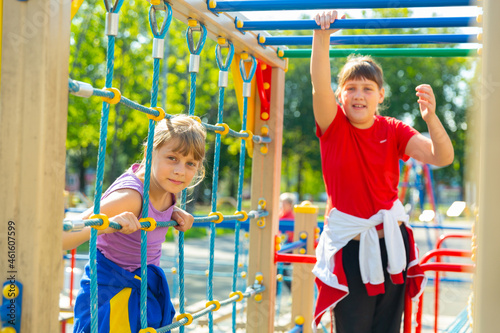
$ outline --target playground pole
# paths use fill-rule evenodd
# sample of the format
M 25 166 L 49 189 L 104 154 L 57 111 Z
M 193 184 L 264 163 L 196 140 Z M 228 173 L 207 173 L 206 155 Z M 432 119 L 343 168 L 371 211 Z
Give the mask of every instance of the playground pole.
M 475 279 L 474 315 L 473 332 L 498 332 L 498 314 L 500 310 L 500 287 L 498 280 L 500 273 L 500 262 L 497 257 L 500 252 L 500 225 L 498 221 L 498 206 L 500 183 L 500 174 L 497 169 L 500 162 L 500 133 L 497 128 L 500 123 L 500 114 L 497 109 L 500 102 L 500 63 L 497 58 L 500 51 L 500 37 L 498 33 L 500 25 L 497 15 L 500 11 L 500 2 L 496 0 L 484 0 L 483 5 L 484 20 L 483 27 L 484 40 L 483 51 L 481 85 L 481 116 L 480 125 L 476 133 L 480 133 L 479 192 L 479 222 L 477 226 L 477 273 Z
M 2 283 L 13 280 L 23 284 L 22 299 L 16 299 L 18 306 L 22 300 L 22 311 L 20 332 L 57 332 L 60 328 L 58 323 L 59 305 L 59 296 L 62 286 L 62 256 L 61 223 L 64 217 L 65 147 L 67 119 L 70 22 L 71 1 L 49 0 L 31 0 L 27 1 L 3 1 L 1 78 L 0 97 L 0 246 L 1 250 L 0 267 Z
M 306 263 L 294 263 L 292 279 L 292 321 L 299 316 L 304 317 L 304 325 L 302 329 L 302 333 L 308 333 L 312 332 L 312 328 L 314 303 L 314 283 L 315 277 L 312 272 L 313 265 Z M 293 251 L 296 253 L 311 255 L 315 255 L 315 241 L 318 213 L 318 207 L 304 200 L 301 204 L 294 207 L 295 216 L 294 229 L 294 241 L 300 240 L 305 235 L 307 240 L 307 244 L 304 251 Z
M 254 145 L 254 149 L 252 162 L 251 207 L 257 207 L 260 198 L 266 200 L 266 208 L 269 212 L 268 216 L 264 218 L 264 223 L 259 224 L 254 222 L 250 223 L 249 267 L 248 278 L 248 285 L 252 284 L 257 274 L 263 274 L 263 283 L 266 289 L 262 294 L 262 299 L 257 301 L 254 297 L 248 300 L 246 332 L 251 333 L 274 333 L 274 321 L 276 297 L 276 264 L 274 260 L 275 247 L 274 240 L 278 232 L 279 222 L 278 214 L 279 210 L 279 199 L 281 176 L 282 139 L 283 131 L 284 92 L 285 72 L 281 69 L 273 66 L 271 84 L 270 115 L 268 120 L 261 120 L 260 115 L 260 102 L 257 95 L 256 100 L 255 133 L 260 134 L 263 126 L 267 124 L 272 141 L 268 146 L 267 152 L 263 155 L 259 145 Z

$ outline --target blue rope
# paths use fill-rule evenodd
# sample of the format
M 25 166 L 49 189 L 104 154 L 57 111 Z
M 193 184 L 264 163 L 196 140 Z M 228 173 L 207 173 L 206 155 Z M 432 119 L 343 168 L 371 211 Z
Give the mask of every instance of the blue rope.
M 102 192 L 105 158 L 107 134 L 110 104 L 103 101 L 100 127 L 99 150 L 98 156 L 96 178 L 96 183 L 94 199 L 94 214 L 100 214 L 100 203 Z M 97 256 L 97 230 L 92 228 L 90 240 L 89 260 L 91 284 L 90 288 L 91 312 L 91 333 L 98 333 L 98 295 L 96 258 Z M 111 88 L 112 86 L 114 67 L 114 56 L 115 36 L 108 36 L 107 55 L 107 61 L 106 65 L 107 71 L 105 82 L 105 88 Z M 116 13 L 120 10 L 123 0 L 117 0 L 116 7 L 112 11 Z
M 184 263 L 184 233 L 179 231 L 178 236 L 178 255 L 179 261 L 178 265 L 179 287 L 179 309 L 180 313 L 184 313 L 185 309 L 185 286 L 184 282 L 185 278 Z M 181 196 L 181 208 L 185 210 L 186 209 L 187 195 L 187 189 L 183 189 Z M 184 326 L 180 326 L 180 333 L 184 333 Z
M 219 176 L 220 162 L 221 135 L 220 133 L 216 133 L 213 169 L 212 194 L 212 205 L 211 209 L 213 213 L 217 211 L 217 197 Z M 207 287 L 207 299 L 212 302 L 213 298 L 213 290 L 214 258 L 215 236 L 216 232 L 215 223 L 210 223 L 210 243 L 209 248 L 210 252 L 209 259 L 209 265 Z M 226 61 L 226 66 L 222 66 L 220 59 L 220 47 L 218 44 L 215 49 L 217 64 L 221 71 L 226 71 L 232 60 L 234 53 L 234 48 L 232 44 L 230 44 L 230 48 L 227 60 Z M 219 95 L 218 108 L 217 123 L 222 123 L 223 121 L 224 98 L 225 92 L 225 87 L 220 86 L 219 89 Z M 210 311 L 208 321 L 209 332 L 213 333 L 213 313 Z
M 150 28 L 155 38 L 164 39 L 171 23 L 172 17 L 172 9 L 169 3 L 165 2 L 161 1 L 166 7 L 166 17 L 165 17 L 161 28 L 158 30 L 156 19 L 156 9 L 153 5 L 151 6 L 150 7 L 149 14 L 149 18 Z
M 212 205 L 211 209 L 213 213 L 217 211 L 217 198 L 218 186 L 220 163 L 221 133 L 216 133 L 214 158 L 213 167 L 212 197 Z M 210 253 L 209 270 L 207 292 L 207 297 L 209 301 L 213 300 L 213 281 L 214 259 L 215 230 L 215 224 L 211 222 L 210 229 Z M 223 123 L 223 113 L 225 88 L 220 86 L 219 91 L 218 112 L 217 121 L 219 123 Z M 213 332 L 213 314 L 209 312 L 209 332 Z
M 190 75 L 190 92 L 189 111 L 189 115 L 194 115 L 195 104 L 196 94 L 196 85 L 197 73 L 195 72 L 191 72 Z
M 240 145 L 239 175 L 238 182 L 237 207 L 238 212 L 242 210 L 242 196 L 244 176 L 244 171 L 246 148 L 246 141 L 242 139 Z M 235 248 L 233 272 L 232 287 L 232 292 L 236 291 L 237 284 L 239 252 L 240 230 L 241 222 L 237 219 L 235 227 Z M 247 77 L 244 73 L 245 69 L 244 62 L 240 62 L 240 70 L 244 83 L 251 83 L 256 68 L 255 63 L 256 62 L 254 57 L 250 56 L 252 60 L 252 66 Z M 243 97 L 242 131 L 247 131 L 247 119 L 248 97 Z M 232 319 L 232 331 L 236 333 L 236 304 L 233 304 Z
M 141 294 L 140 301 L 141 323 L 141 328 L 144 329 L 148 327 L 147 318 L 147 287 L 148 283 L 147 276 L 147 232 L 141 229 Z M 149 122 L 146 155 L 146 160 L 144 182 L 143 207 L 142 214 L 142 218 L 148 217 L 149 211 L 149 193 L 153 145 L 155 126 L 155 121 L 150 118 Z M 154 6 L 150 7 L 149 15 L 150 27 L 155 38 L 164 38 L 170 24 L 172 16 L 172 11 L 170 5 L 166 4 L 167 12 L 167 16 L 164 20 L 161 30 L 158 33 L 156 25 L 156 10 Z M 151 93 L 151 108 L 157 107 L 158 90 L 160 70 L 160 59 L 155 58 L 153 65 L 153 79 Z
M 185 301 L 184 269 L 184 232 L 179 232 L 178 241 L 178 246 L 179 262 L 178 266 L 179 282 L 179 309 L 180 313 L 184 313 Z M 191 75 L 189 107 L 188 113 L 190 116 L 194 115 L 195 106 L 196 102 L 196 85 L 197 73 L 192 71 Z M 205 27 L 200 24 L 203 28 L 203 34 L 201 38 L 197 49 L 193 51 L 189 42 L 188 32 L 190 28 L 186 31 L 186 37 L 188 41 L 189 48 L 192 53 L 199 55 L 204 45 L 206 40 L 206 36 L 207 32 Z M 187 194 L 187 190 L 183 189 L 181 196 L 181 208 L 186 210 Z M 180 333 L 184 333 L 184 326 L 180 326 Z
M 147 232 L 141 229 L 141 295 L 140 300 L 141 322 L 141 328 L 143 329 L 147 328 L 147 250 Z M 149 211 L 149 196 L 150 180 L 152 157 L 155 124 L 154 120 L 150 119 L 149 122 L 146 155 L 146 161 L 144 181 L 143 207 L 142 214 L 142 218 L 148 217 Z M 151 107 L 156 107 L 158 94 L 158 86 L 160 66 L 159 59 L 154 58 L 154 69 L 151 96 Z
M 191 54 L 196 55 L 200 54 L 206 42 L 207 32 L 206 28 L 203 24 L 199 23 L 202 30 L 201 31 L 202 34 L 200 38 L 196 47 L 194 45 L 192 37 L 192 32 L 193 30 L 190 26 L 186 31 L 186 38 L 189 50 Z M 196 98 L 196 86 L 197 72 L 190 72 L 190 90 L 189 111 L 189 115 L 194 115 L 195 104 Z M 182 333 L 182 328 L 180 332 Z

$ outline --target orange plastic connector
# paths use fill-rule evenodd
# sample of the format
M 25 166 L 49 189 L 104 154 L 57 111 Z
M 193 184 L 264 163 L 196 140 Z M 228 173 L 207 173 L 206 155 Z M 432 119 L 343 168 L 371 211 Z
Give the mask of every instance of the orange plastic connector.
M 305 321 L 304 317 L 299 315 L 300 316 L 296 316 L 295 319 L 295 323 L 298 325 L 303 325 Z
M 211 213 L 207 215 L 210 216 L 216 216 L 219 218 L 211 222 L 215 223 L 219 223 L 222 222 L 224 218 L 222 213 L 218 212 L 211 212 Z
M 103 101 L 108 103 L 111 104 L 116 104 L 120 102 L 121 98 L 121 93 L 118 89 L 114 88 L 103 88 L 103 90 L 110 91 L 114 93 L 114 95 L 112 98 L 104 97 L 100 97 Z
M 242 214 L 244 216 L 241 218 L 236 220 L 241 221 L 246 221 L 248 219 L 248 215 L 247 212 L 243 211 L 236 211 L 235 214 L 236 215 Z
M 248 135 L 248 137 L 244 138 L 246 137 L 241 137 L 241 139 L 248 140 L 248 141 L 252 141 L 253 135 L 252 131 L 248 130 L 242 130 L 238 133 L 247 133 Z
M 138 332 L 141 333 L 154 333 L 158 332 L 153 328 L 151 327 L 147 327 L 149 328 L 142 329 Z
M 213 301 L 208 301 L 206 304 L 206 308 L 207 308 L 212 305 L 213 305 L 217 306 L 211 311 L 213 312 L 219 310 L 221 306 L 219 301 L 215 300 L 211 300 Z
M 258 204 L 259 205 L 261 209 L 265 209 L 266 207 L 266 200 L 264 199 L 259 199 Z
M 165 117 L 165 111 L 160 107 L 153 107 L 150 109 L 153 109 L 159 112 L 159 114 L 160 115 L 156 116 L 149 114 L 147 114 L 147 117 L 155 121 L 160 121 L 164 119 Z
M 109 221 L 108 217 L 104 214 L 95 214 L 91 216 L 90 215 L 89 219 L 100 219 L 103 221 L 102 225 L 92 226 L 94 229 L 99 230 L 103 230 L 108 228 L 109 226 Z
M 225 135 L 229 133 L 229 126 L 225 123 L 218 123 L 214 126 L 219 126 L 224 127 L 224 130 L 223 131 L 217 130 L 213 131 L 216 133 L 223 135 Z
M 187 116 L 190 118 L 196 121 L 201 124 L 202 124 L 202 121 L 200 117 L 191 115 L 192 116 Z
M 17 297 L 19 293 L 19 289 L 17 285 L 13 284 L 6 284 L 3 289 L 3 297 L 7 299 L 12 299 L 17 298 Z
M 234 301 L 238 302 L 241 301 L 244 297 L 241 291 L 234 291 L 229 294 L 229 297 L 232 298 L 232 297 L 237 295 L 240 297 Z
M 0 330 L 0 333 L 17 333 L 16 329 L 13 327 L 5 327 Z
M 193 321 L 193 316 L 189 313 L 185 313 L 181 314 L 176 317 L 176 321 L 179 321 L 185 318 L 189 319 L 188 320 L 187 323 L 186 323 L 182 325 L 186 326 L 192 323 Z
M 150 226 L 148 227 L 142 227 L 141 230 L 147 231 L 151 231 L 155 230 L 157 226 L 157 223 L 153 218 L 149 217 L 145 217 L 147 218 L 142 218 L 138 221 L 141 222 L 149 222 L 150 224 Z

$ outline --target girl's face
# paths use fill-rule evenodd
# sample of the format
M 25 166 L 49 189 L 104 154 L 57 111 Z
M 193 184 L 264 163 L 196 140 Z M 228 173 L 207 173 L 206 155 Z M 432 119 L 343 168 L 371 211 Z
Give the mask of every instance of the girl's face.
M 164 144 L 153 152 L 151 172 L 151 182 L 158 190 L 175 194 L 180 192 L 190 184 L 194 176 L 197 174 L 201 161 L 196 161 L 191 153 L 186 156 L 178 152 L 174 152 L 173 148 L 177 147 L 177 142 L 174 140 Z
M 378 105 L 383 102 L 385 92 L 384 88 L 379 88 L 375 81 L 368 80 L 364 79 L 356 79 L 347 81 L 341 90 L 339 98 L 340 103 L 343 105 L 347 117 L 352 125 L 358 128 L 363 129 L 369 128 L 373 125 L 376 112 Z

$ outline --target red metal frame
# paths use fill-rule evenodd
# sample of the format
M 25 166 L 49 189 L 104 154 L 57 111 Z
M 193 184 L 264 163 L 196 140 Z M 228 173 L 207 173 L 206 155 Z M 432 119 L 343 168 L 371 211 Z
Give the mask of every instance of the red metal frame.
M 306 263 L 315 264 L 316 262 L 316 256 L 310 255 L 295 254 L 291 254 L 279 253 L 275 252 L 275 263 L 281 262 L 288 263 Z
M 438 272 L 448 272 L 473 273 L 475 268 L 475 264 L 458 264 L 438 262 L 434 263 L 426 263 L 431 259 L 435 257 L 437 259 L 442 256 L 461 257 L 470 257 L 472 253 L 466 250 L 440 249 L 434 249 L 425 254 L 421 260 L 420 265 L 423 271 L 432 271 L 436 272 L 435 299 L 435 311 L 434 332 L 437 333 L 438 326 L 439 306 L 439 277 Z M 411 326 L 412 304 L 411 298 L 407 294 L 405 298 L 404 333 L 411 333 Z M 414 333 L 421 333 L 422 328 L 421 323 L 422 319 L 423 299 L 423 293 L 419 298 L 418 304 L 419 304 L 416 318 L 417 326 Z M 446 239 L 453 236 L 443 238 L 439 245 Z
M 76 249 L 72 249 L 71 252 L 71 265 L 70 263 L 71 271 L 70 276 L 69 297 L 69 308 L 71 309 L 73 306 L 73 298 L 74 278 L 74 272 L 76 256 Z M 61 324 L 61 333 L 65 333 L 66 332 L 66 328 L 67 320 L 65 319 L 60 322 Z
M 294 254 L 282 253 L 278 253 L 279 250 L 280 238 L 279 236 L 276 236 L 274 242 L 275 240 L 275 245 L 274 262 L 276 263 L 280 262 L 289 263 L 306 263 L 315 264 L 316 262 L 316 255 Z

